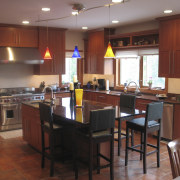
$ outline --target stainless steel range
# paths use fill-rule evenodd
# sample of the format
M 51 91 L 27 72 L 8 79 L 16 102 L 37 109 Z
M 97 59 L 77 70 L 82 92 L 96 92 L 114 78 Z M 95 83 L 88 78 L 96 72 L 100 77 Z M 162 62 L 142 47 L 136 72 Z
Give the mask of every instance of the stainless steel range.
M 1 88 L 0 93 L 0 115 L 1 113 L 0 120 L 0 131 L 4 131 L 9 130 L 18 129 L 22 128 L 21 105 L 22 102 L 44 100 L 44 93 L 35 93 L 34 91 L 28 92 L 30 91 L 22 91 L 22 87 L 17 90 L 17 87 L 15 91 L 11 87 L 11 92 L 10 89 L 5 89 L 7 90 L 6 92 L 3 88 L 3 93 Z

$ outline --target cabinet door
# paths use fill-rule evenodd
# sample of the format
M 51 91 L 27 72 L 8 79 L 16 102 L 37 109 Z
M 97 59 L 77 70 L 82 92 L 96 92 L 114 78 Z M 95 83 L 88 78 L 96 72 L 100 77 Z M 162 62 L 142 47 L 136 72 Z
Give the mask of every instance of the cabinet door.
M 174 44 L 173 59 L 173 63 L 172 61 L 173 67 L 173 77 L 176 78 L 180 78 L 180 32 L 179 34 L 180 30 L 180 19 L 178 19 L 174 22 L 176 22 L 175 35 Z
M 35 28 L 17 28 L 16 31 L 16 43 L 18 47 L 38 47 L 38 30 Z
M 159 47 L 159 77 L 172 77 L 173 75 L 173 55 L 174 57 L 173 51 L 175 26 L 175 21 L 173 20 L 166 20 L 168 21 L 164 21 L 160 22 L 159 39 L 160 44 Z
M 171 51 L 161 51 L 160 49 L 159 54 L 159 77 L 170 77 L 171 75 L 172 70 L 172 66 L 171 61 L 172 55 Z
M 86 73 L 93 74 L 103 74 L 104 72 L 104 31 L 96 31 L 98 32 L 93 32 L 89 33 L 88 37 L 87 57 L 87 61 L 85 61 Z
M 0 46 L 15 46 L 16 44 L 15 28 L 4 27 L 0 27 Z
M 49 28 L 48 39 L 48 43 L 47 40 L 47 30 L 44 28 L 40 28 L 39 31 L 39 49 L 41 53 L 41 54 L 44 58 L 45 49 L 46 50 L 48 44 L 48 46 L 53 59 L 49 60 L 44 60 L 44 64 L 40 65 L 36 65 L 34 68 L 34 74 L 43 75 L 63 74 L 65 73 L 65 32 L 64 30 L 50 29 Z
M 161 21 L 160 23 L 159 36 L 159 45 L 160 43 L 159 47 L 160 51 L 171 51 L 173 48 L 174 30 L 175 32 L 175 21 L 173 20 L 169 20 L 165 21 Z

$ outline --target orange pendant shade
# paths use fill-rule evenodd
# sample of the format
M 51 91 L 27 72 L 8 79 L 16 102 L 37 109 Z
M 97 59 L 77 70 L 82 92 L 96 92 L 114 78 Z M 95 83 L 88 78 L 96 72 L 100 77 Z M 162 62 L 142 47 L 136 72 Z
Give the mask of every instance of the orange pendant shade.
M 50 53 L 49 48 L 47 47 L 45 52 L 44 59 L 52 59 L 52 57 Z
M 105 58 L 115 58 L 115 56 L 112 50 L 111 43 L 109 41 L 106 53 L 104 57 Z

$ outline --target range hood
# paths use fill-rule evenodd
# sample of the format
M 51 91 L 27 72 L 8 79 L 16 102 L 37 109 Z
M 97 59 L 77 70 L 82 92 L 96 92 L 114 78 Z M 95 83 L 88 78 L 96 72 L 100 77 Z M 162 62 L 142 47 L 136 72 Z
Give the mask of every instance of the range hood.
M 12 63 L 30 64 L 43 64 L 44 62 L 44 61 L 38 49 L 36 48 L 12 47 L 0 47 L 0 63 L 5 63 L 3 64 Z

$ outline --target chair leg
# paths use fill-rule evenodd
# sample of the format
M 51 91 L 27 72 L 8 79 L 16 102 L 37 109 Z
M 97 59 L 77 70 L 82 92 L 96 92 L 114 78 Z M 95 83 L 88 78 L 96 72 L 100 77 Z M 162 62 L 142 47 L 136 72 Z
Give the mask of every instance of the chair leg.
M 125 157 L 125 166 L 129 165 L 128 164 L 128 154 L 129 140 L 129 129 L 126 125 L 126 144 Z
M 114 180 L 114 129 L 112 133 L 113 134 L 112 139 L 110 143 L 110 180 Z
M 41 168 L 44 168 L 45 160 L 45 142 L 44 137 L 44 133 L 42 130 L 41 135 L 41 141 L 42 145 L 41 148 L 42 146 L 42 151 L 41 164 Z
M 62 156 L 62 161 L 64 164 L 64 136 L 62 131 L 61 138 L 61 142 Z
M 100 144 L 98 142 L 97 147 L 97 174 L 100 174 L 100 158 L 99 153 L 100 155 Z
M 120 156 L 120 152 L 121 142 L 121 120 L 119 120 L 118 123 L 118 156 Z
M 147 133 L 146 132 L 142 134 L 144 134 L 144 139 L 143 152 L 143 173 L 146 174 L 147 172 L 146 161 L 146 157 L 147 151 L 146 153 L 147 143 Z
M 157 167 L 160 167 L 160 130 L 158 131 L 157 144 Z
M 141 139 L 140 144 L 141 144 L 140 149 L 142 152 L 143 148 L 143 142 L 144 144 L 143 139 L 143 133 L 141 131 Z M 142 153 L 140 153 L 140 160 L 142 160 Z
M 134 130 L 131 130 L 131 146 L 134 146 Z
M 50 162 L 51 160 L 50 165 L 50 176 L 51 178 L 54 174 L 54 137 L 52 134 L 50 137 L 50 143 L 49 141 L 50 145 Z
M 92 176 L 93 166 L 93 143 L 91 139 L 89 146 L 90 144 L 89 153 L 89 180 L 92 180 Z

